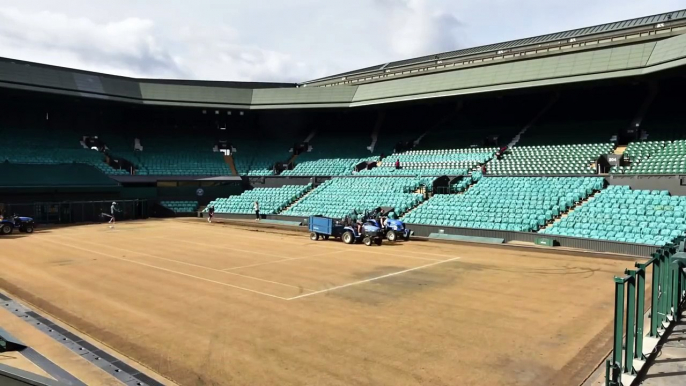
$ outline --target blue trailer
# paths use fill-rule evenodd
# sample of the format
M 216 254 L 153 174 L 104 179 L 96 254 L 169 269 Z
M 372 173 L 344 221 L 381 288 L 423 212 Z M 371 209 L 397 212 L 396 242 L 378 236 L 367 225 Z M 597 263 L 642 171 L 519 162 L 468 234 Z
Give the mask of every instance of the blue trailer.
M 314 216 L 310 216 L 308 226 L 311 240 L 316 241 L 321 238 L 327 240 L 331 237 L 340 239 L 347 244 L 352 244 L 361 241 L 366 245 L 370 246 L 374 244 L 381 245 L 382 241 L 381 233 L 379 228 L 371 224 L 366 224 L 362 225 L 359 233 L 357 225 L 346 225 L 341 222 L 328 217 Z

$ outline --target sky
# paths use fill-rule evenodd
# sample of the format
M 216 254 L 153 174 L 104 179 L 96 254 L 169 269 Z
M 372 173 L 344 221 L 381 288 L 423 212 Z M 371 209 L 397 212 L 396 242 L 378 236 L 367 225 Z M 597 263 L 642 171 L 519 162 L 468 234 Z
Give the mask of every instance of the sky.
M 397 60 L 600 24 L 686 8 L 686 0 L 329 0 L 119 0 L 115 1 L 89 0 L 0 0 L 0 56 L 73 68 L 133 77 L 241 81 L 299 82 Z

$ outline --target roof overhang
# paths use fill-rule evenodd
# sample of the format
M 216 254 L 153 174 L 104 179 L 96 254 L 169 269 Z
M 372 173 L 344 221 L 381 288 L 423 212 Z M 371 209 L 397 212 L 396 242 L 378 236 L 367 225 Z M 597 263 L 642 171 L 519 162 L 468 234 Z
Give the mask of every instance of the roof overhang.
M 628 35 L 620 39 L 551 46 L 524 52 L 520 55 L 513 53 L 502 54 L 500 58 L 486 58 L 419 70 L 408 70 L 408 73 L 351 84 L 323 87 L 301 87 L 285 84 L 177 81 L 158 81 L 120 77 L 0 58 L 0 87 L 14 89 L 154 106 L 169 106 L 219 109 L 258 110 L 326 108 L 346 108 L 463 95 L 573 83 L 641 76 L 686 65 L 686 25 L 668 27 L 645 34 Z

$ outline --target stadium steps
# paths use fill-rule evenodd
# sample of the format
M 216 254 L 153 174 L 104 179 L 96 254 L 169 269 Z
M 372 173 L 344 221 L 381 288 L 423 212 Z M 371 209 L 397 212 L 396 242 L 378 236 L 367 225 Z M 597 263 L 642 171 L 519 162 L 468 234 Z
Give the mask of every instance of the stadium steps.
M 315 129 L 305 138 L 304 142 L 308 143 L 312 141 L 316 135 L 317 134 L 317 130 Z
M 398 218 L 405 216 L 411 212 L 415 210 L 421 206 L 425 203 L 428 202 L 428 199 L 425 199 L 413 207 L 407 210 L 406 212 L 402 213 L 396 213 L 398 216 Z
M 382 111 L 378 113 L 377 121 L 372 131 L 371 137 L 372 141 L 370 145 L 366 148 L 369 150 L 373 153 L 377 142 L 378 142 L 379 133 L 381 128 L 383 125 L 385 118 L 385 111 Z
M 538 230 L 548 229 L 559 222 L 580 207 L 586 203 L 594 199 L 597 194 L 602 191 L 595 191 L 585 199 L 581 201 L 572 207 L 566 212 L 562 213 L 550 223 Z
M 421 140 L 426 136 L 431 133 L 432 130 L 439 128 L 447 122 L 455 118 L 461 111 L 464 105 L 462 101 L 459 101 L 456 106 L 455 110 L 447 114 L 421 135 L 413 142 L 415 147 L 420 144 Z
M 516 145 L 529 128 L 533 126 L 553 107 L 559 98 L 559 93 L 555 93 L 546 106 L 526 125 L 522 129 L 512 140 L 508 145 L 509 149 Z
M 463 194 L 468 191 L 471 187 L 475 186 L 478 182 L 479 181 L 471 181 L 473 182 L 466 186 L 464 190 L 460 192 L 452 193 L 453 194 Z
M 624 154 L 627 148 L 627 146 L 617 146 L 617 147 L 613 152 L 614 154 L 618 154 L 620 155 Z
M 649 84 L 649 92 L 636 114 L 636 115 L 631 122 L 630 127 L 638 127 L 648 113 L 659 92 L 659 89 L 657 85 L 653 80 Z
M 312 186 L 310 190 L 306 192 L 303 196 L 299 198 L 289 205 L 284 209 L 280 212 L 278 213 L 279 215 L 287 211 L 292 207 L 298 203 L 312 193 L 316 188 L 317 187 Z
M 236 168 L 234 160 L 232 155 L 225 155 L 224 158 L 224 160 L 229 167 L 231 171 L 233 176 L 237 176 L 239 175 Z

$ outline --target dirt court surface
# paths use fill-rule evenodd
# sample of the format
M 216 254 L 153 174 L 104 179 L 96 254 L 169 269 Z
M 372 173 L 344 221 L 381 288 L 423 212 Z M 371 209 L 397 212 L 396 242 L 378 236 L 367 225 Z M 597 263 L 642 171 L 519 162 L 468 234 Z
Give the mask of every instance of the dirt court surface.
M 614 275 L 633 265 L 633 261 L 562 255 L 534 249 L 505 249 L 417 241 L 371 247 L 331 241 L 309 241 L 307 234 L 267 229 L 256 230 L 189 220 L 153 220 L 118 224 L 115 229 L 97 225 L 50 229 L 27 236 L 22 234 L 0 238 L 2 248 L 0 288 L 184 386 L 197 385 L 579 385 L 610 350 Z

